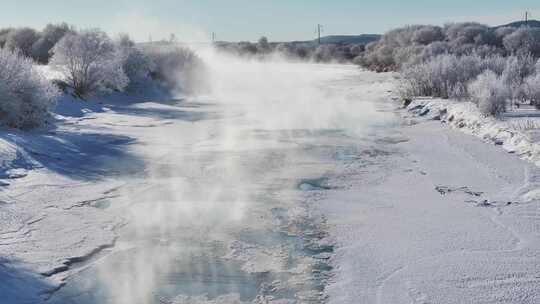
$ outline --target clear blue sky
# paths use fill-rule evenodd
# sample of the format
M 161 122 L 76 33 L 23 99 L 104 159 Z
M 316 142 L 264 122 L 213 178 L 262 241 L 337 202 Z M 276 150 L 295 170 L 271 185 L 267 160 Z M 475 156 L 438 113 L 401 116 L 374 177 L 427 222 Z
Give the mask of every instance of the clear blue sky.
M 255 40 L 264 34 L 272 41 L 296 40 L 314 38 L 317 22 L 324 25 L 324 34 L 341 34 L 382 33 L 399 25 L 426 23 L 441 24 L 451 21 L 477 21 L 489 24 L 501 24 L 521 18 L 525 10 L 529 10 L 534 18 L 540 19 L 540 0 L 453 0 L 439 1 L 417 0 L 375 0 L 369 1 L 353 0 L 153 0 L 0 0 L 0 27 L 13 26 L 29 26 L 39 28 L 50 22 L 66 21 L 80 28 L 99 27 L 110 33 L 127 32 L 139 41 L 148 40 L 150 35 L 155 40 L 168 37 L 173 32 L 181 41 L 200 41 L 208 39 L 210 32 L 216 32 L 219 40 Z

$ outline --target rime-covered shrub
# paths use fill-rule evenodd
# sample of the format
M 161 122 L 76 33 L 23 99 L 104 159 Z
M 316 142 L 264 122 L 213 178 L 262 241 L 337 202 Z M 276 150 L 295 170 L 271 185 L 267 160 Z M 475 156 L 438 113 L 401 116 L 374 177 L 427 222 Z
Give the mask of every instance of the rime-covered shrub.
M 438 56 L 444 54 L 448 53 L 449 49 L 449 47 L 447 43 L 442 41 L 436 41 L 428 45 L 423 48 L 421 56 L 423 60 L 424 61 L 425 61 Z
M 275 55 L 297 60 L 311 60 L 317 62 L 350 62 L 364 52 L 365 48 L 365 44 L 361 43 L 325 43 L 320 45 L 313 42 L 300 42 L 270 43 L 266 37 L 262 37 L 257 43 L 245 42 L 232 43 L 230 42 L 218 42 L 214 44 L 217 50 L 238 56 L 262 60 L 273 57 Z M 374 37 L 365 39 L 376 39 Z
M 449 24 L 445 26 L 445 31 L 447 39 L 450 43 L 456 47 L 463 45 L 469 44 L 478 45 L 492 45 L 496 44 L 496 37 L 494 32 L 488 26 L 472 22 L 466 22 L 464 23 L 457 23 Z
M 12 127 L 23 129 L 27 129 L 37 127 L 43 125 L 49 115 L 49 110 L 54 104 L 59 93 L 57 89 L 39 73 L 33 68 L 33 63 L 29 58 L 25 57 L 18 51 L 12 51 L 5 49 L 0 49 L 0 121 L 5 125 Z
M 429 26 L 423 26 L 415 30 L 412 36 L 412 42 L 415 44 L 428 45 L 432 43 L 444 40 L 445 37 L 441 28 L 437 26 L 433 26 L 427 25 Z
M 31 57 L 32 53 L 32 48 L 35 42 L 39 39 L 39 35 L 34 29 L 28 28 L 17 28 L 19 29 L 14 29 L 10 31 L 7 35 L 6 40 L 4 47 L 12 51 L 19 50 L 24 56 Z
M 469 84 L 468 90 L 471 100 L 477 104 L 479 109 L 483 114 L 496 116 L 502 113 L 506 110 L 506 106 L 511 97 L 511 92 L 508 86 L 505 85 L 502 78 L 491 71 L 486 71 Z
M 529 53 L 536 57 L 540 57 L 540 28 L 521 27 L 512 33 L 508 35 L 503 38 L 503 44 L 506 49 L 514 54 L 525 54 Z
M 493 28 L 477 23 L 455 23 L 446 25 L 442 28 L 431 26 L 407 26 L 389 31 L 377 42 L 367 45 L 364 52 L 355 59 L 355 63 L 376 71 L 401 71 L 402 78 L 400 89 L 401 95 L 408 98 L 416 96 L 432 96 L 436 97 L 474 100 L 485 114 L 495 115 L 505 110 L 505 102 L 530 102 L 540 107 L 540 76 L 540 60 L 540 28 L 524 27 L 519 28 L 509 27 Z
M 481 24 L 468 22 L 448 24 L 441 28 L 436 26 L 424 25 L 407 26 L 389 31 L 377 42 L 367 45 L 365 51 L 360 57 L 354 60 L 359 64 L 373 70 L 380 71 L 399 70 L 413 64 L 418 64 L 428 61 L 437 56 L 444 54 L 450 54 L 460 56 L 478 55 L 485 58 L 496 55 L 506 56 L 508 52 L 531 52 L 535 50 L 534 44 L 526 44 L 521 42 L 531 40 L 523 39 L 513 39 L 509 36 L 516 36 L 516 29 L 507 27 L 496 29 Z M 525 37 L 533 36 L 531 31 L 527 30 Z M 514 51 L 507 51 L 506 47 Z M 535 42 L 540 40 L 534 38 Z
M 498 75 L 502 75 L 507 67 L 507 58 L 495 53 L 496 54 L 488 55 L 484 55 L 476 54 L 476 56 L 480 56 L 481 60 L 480 64 L 481 68 L 482 71 L 489 70 L 493 72 Z
M 529 76 L 525 79 L 523 84 L 521 88 L 521 92 L 523 93 L 523 99 L 528 101 L 537 108 L 540 108 L 540 74 L 536 74 Z
M 274 50 L 277 54 L 285 57 L 286 58 L 297 59 L 297 57 L 294 51 L 293 45 L 288 43 L 280 43 L 278 44 L 277 44 Z
M 38 62 L 43 64 L 47 64 L 50 58 L 51 54 L 50 52 L 57 42 L 61 40 L 66 34 L 75 32 L 73 27 L 65 23 L 59 24 L 48 24 L 43 30 L 40 34 L 40 38 L 36 40 L 32 46 L 31 57 Z
M 201 89 L 204 84 L 204 74 L 205 68 L 203 63 L 199 57 L 189 49 L 180 47 L 173 45 L 168 46 L 150 47 L 143 49 L 143 54 L 150 59 L 153 65 L 151 76 L 154 80 L 158 81 L 170 90 L 181 90 L 185 93 L 189 93 Z
M 335 57 L 335 53 L 337 52 L 337 46 L 333 44 L 324 44 L 326 45 L 321 45 L 316 48 L 313 54 L 313 60 L 317 62 L 328 62 L 332 61 Z
M 515 32 L 518 29 L 515 27 L 498 27 L 494 32 L 498 47 L 504 47 L 504 45 L 503 41 L 505 37 Z
M 14 29 L 10 28 L 3 28 L 1 29 L 0 30 L 0 48 L 2 48 L 4 47 L 9 35 L 9 33 Z
M 65 75 L 68 85 L 72 87 L 77 95 L 84 97 L 103 92 L 109 92 L 115 90 L 123 90 L 127 85 L 129 81 L 123 70 L 123 58 L 119 54 L 115 45 L 105 33 L 99 30 L 87 30 L 76 33 L 70 33 L 64 36 L 55 46 L 52 51 L 54 55 L 51 59 L 50 64 Z
M 127 34 L 121 34 L 116 43 L 117 47 L 117 51 L 122 61 L 122 68 L 129 81 L 129 86 L 127 87 L 133 88 L 139 85 L 143 85 L 151 79 L 151 73 L 155 68 L 155 64 L 150 57 L 139 48 L 135 44 Z
M 400 48 L 396 49 L 393 53 L 393 58 L 394 62 L 398 63 L 400 68 L 401 67 L 413 64 L 418 64 L 424 62 L 424 51 L 425 47 L 422 45 L 412 45 L 412 46 Z
M 256 48 L 258 53 L 265 54 L 271 52 L 271 47 L 268 41 L 267 37 L 262 36 L 259 40 L 258 40 Z
M 507 57 L 506 62 L 505 68 L 502 74 L 502 78 L 504 82 L 511 90 L 513 99 L 524 99 L 522 88 L 522 86 L 524 79 L 535 72 L 535 61 L 531 55 L 527 54 L 523 55 L 513 56 Z
M 466 84 L 487 69 L 486 60 L 476 55 L 460 56 L 445 54 L 434 58 L 426 62 L 409 66 L 402 71 L 402 94 L 408 96 L 432 96 L 446 98 L 465 98 L 467 94 Z

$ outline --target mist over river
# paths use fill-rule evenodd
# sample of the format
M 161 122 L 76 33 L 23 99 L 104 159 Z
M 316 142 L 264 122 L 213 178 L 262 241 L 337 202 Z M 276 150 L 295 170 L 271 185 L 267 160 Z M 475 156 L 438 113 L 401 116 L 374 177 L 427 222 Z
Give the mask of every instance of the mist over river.
M 326 298 L 324 291 L 333 270 L 329 262 L 334 250 L 334 242 L 328 234 L 325 216 L 310 206 L 329 190 L 346 186 L 335 179 L 337 164 L 369 162 L 375 141 L 374 136 L 394 124 L 394 114 L 384 111 L 375 103 L 386 97 L 391 87 L 391 75 L 376 75 L 348 65 L 326 65 L 247 61 L 203 51 L 201 56 L 208 64 L 212 90 L 209 95 L 166 101 L 153 101 L 139 106 L 158 107 L 179 115 L 149 128 L 128 128 L 138 140 L 130 149 L 133 154 L 144 159 L 145 171 L 126 178 L 126 184 L 101 208 L 122 218 L 125 224 L 117 229 L 118 238 L 114 247 L 104 250 L 91 261 L 72 265 L 73 273 L 67 280 L 67 284 L 51 297 L 49 303 L 228 303 L 250 302 L 265 303 L 324 303 Z M 127 118 L 116 116 L 103 119 L 119 120 Z

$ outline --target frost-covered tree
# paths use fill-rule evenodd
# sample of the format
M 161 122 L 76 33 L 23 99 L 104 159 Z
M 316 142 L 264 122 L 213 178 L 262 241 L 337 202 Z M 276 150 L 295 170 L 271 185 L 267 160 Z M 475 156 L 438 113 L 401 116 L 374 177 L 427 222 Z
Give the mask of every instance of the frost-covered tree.
M 521 92 L 523 92 L 523 95 L 524 99 L 528 100 L 531 104 L 540 109 L 540 74 L 535 74 L 526 78 L 523 83 Z
M 41 33 L 39 38 L 32 46 L 32 53 L 31 51 L 32 58 L 38 62 L 43 64 L 47 64 L 51 55 L 51 51 L 55 44 L 63 38 L 66 34 L 71 33 L 75 33 L 75 29 L 71 26 L 66 23 L 59 24 L 49 24 L 45 27 Z
M 365 51 L 365 45 L 363 44 L 355 44 L 350 47 L 350 54 L 351 54 L 353 58 L 355 58 L 360 55 Z
M 437 97 L 462 99 L 468 97 L 467 84 L 472 80 L 485 71 L 493 69 L 500 71 L 504 68 L 505 60 L 501 61 L 499 56 L 491 58 L 483 58 L 477 55 L 472 55 L 460 56 L 449 54 L 444 54 L 431 59 L 423 63 L 410 65 L 402 71 L 402 93 L 406 96 L 433 96 Z
M 523 27 L 504 37 L 503 42 L 505 48 L 514 54 L 524 54 L 529 53 L 536 57 L 540 57 L 540 28 L 535 28 Z
M 443 54 L 445 54 L 449 52 L 449 47 L 447 43 L 442 41 L 436 41 L 432 43 L 431 43 L 425 47 L 423 49 L 421 57 L 425 61 Z
M 123 70 L 129 80 L 129 86 L 132 87 L 143 84 L 150 80 L 152 71 L 155 69 L 155 64 L 150 57 L 137 47 L 133 40 L 126 34 L 120 34 L 116 42 L 118 52 L 121 57 Z
M 4 47 L 7 40 L 9 33 L 14 29 L 10 28 L 3 28 L 1 29 L 0 30 L 0 48 L 2 48 Z
M 49 110 L 54 104 L 59 93 L 55 86 L 53 85 L 38 72 L 34 68 L 32 60 L 24 56 L 18 51 L 12 51 L 5 49 L 0 49 L 0 121 L 5 125 L 16 128 L 27 129 L 43 125 L 49 115 Z
M 510 89 L 504 85 L 504 80 L 491 71 L 487 71 L 477 77 L 478 78 L 469 84 L 468 89 L 470 95 L 473 102 L 477 104 L 481 112 L 486 115 L 498 115 L 506 111 L 506 107 L 507 103 L 511 97 Z
M 123 58 L 119 54 L 113 42 L 104 32 L 95 29 L 93 30 L 87 30 L 76 33 L 70 33 L 64 36 L 55 46 L 52 51 L 54 55 L 51 59 L 50 64 L 59 71 L 63 72 L 66 77 L 68 85 L 72 87 L 79 96 L 83 97 L 101 92 L 108 92 L 112 90 L 123 90 L 127 85 L 129 81 L 122 68 L 123 62 Z
M 151 77 L 165 86 L 168 90 L 180 90 L 184 93 L 189 93 L 200 89 L 204 89 L 205 81 L 205 66 L 198 56 L 194 52 L 189 49 L 171 45 L 170 46 L 150 47 L 145 48 L 141 51 L 152 61 L 152 65 Z
M 268 41 L 267 37 L 264 36 L 260 38 L 257 43 L 257 51 L 260 53 L 267 53 L 271 51 L 271 47 Z
M 441 27 L 435 26 L 422 26 L 414 31 L 412 38 L 412 42 L 416 44 L 428 45 L 434 42 L 441 41 L 445 38 Z
M 496 43 L 495 35 L 491 28 L 488 27 L 488 26 L 477 23 L 471 22 L 467 22 L 463 23 L 457 23 L 449 24 L 445 26 L 445 31 L 447 40 L 453 45 L 458 46 L 466 44 L 474 44 L 478 45 L 485 44 L 492 44 Z
M 30 57 L 32 54 L 32 47 L 39 38 L 39 34 L 33 29 L 29 28 L 19 28 L 10 31 L 7 36 L 6 41 L 4 47 L 8 49 L 13 51 L 18 50 L 25 56 Z
M 329 62 L 336 58 L 336 54 L 338 50 L 338 47 L 334 44 L 325 44 L 318 46 L 315 50 L 313 54 L 313 60 L 317 62 Z
M 531 75 L 535 72 L 535 61 L 533 57 L 528 54 L 524 54 L 526 55 L 510 56 L 506 60 L 505 68 L 502 73 L 502 78 L 506 86 L 508 86 L 512 93 L 512 99 L 523 99 L 521 88 L 525 78 Z

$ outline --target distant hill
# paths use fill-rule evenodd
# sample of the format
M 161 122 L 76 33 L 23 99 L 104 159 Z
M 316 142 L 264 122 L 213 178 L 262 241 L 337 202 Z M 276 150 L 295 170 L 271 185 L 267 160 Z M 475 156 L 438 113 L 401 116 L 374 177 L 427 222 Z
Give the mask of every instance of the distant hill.
M 360 35 L 333 35 L 329 36 L 321 37 L 321 43 L 324 44 L 366 44 L 380 39 L 382 35 L 374 34 L 364 34 Z M 314 41 L 317 42 L 317 40 Z
M 362 34 L 360 35 L 333 35 L 321 37 L 321 44 L 367 44 L 371 42 L 379 40 L 383 36 L 378 34 Z M 318 38 L 313 40 L 305 41 L 292 41 L 288 43 L 290 43 L 309 46 L 313 46 L 318 44 Z
M 503 25 L 497 26 L 494 28 L 507 27 L 521 27 L 526 25 L 530 27 L 540 27 L 540 21 L 536 20 L 530 20 L 526 23 L 525 21 L 518 21 Z

